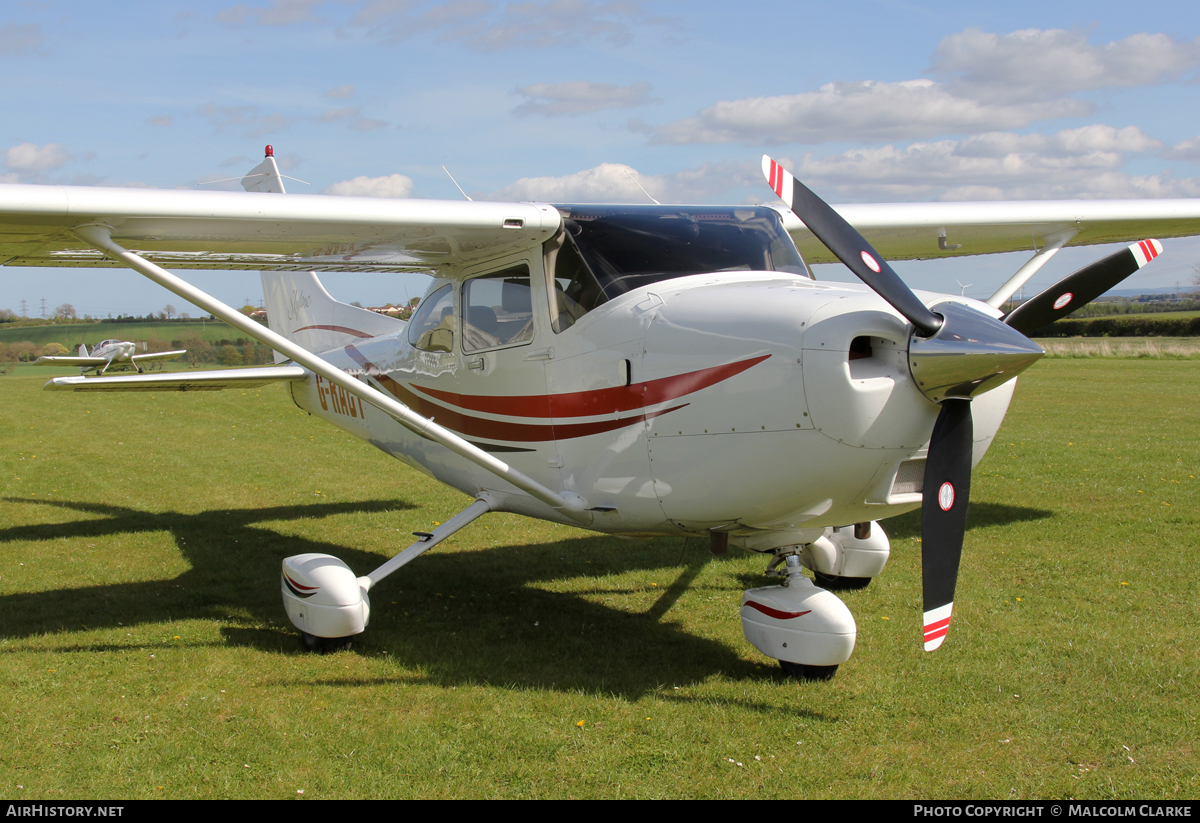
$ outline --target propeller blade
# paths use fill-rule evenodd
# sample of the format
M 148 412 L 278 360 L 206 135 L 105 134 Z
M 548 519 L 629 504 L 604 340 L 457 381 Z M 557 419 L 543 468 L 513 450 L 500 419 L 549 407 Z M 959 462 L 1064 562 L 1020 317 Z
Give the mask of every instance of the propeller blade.
M 1085 305 L 1134 273 L 1162 253 L 1162 245 L 1157 239 L 1147 239 L 1131 245 L 1124 249 L 1078 270 L 1019 306 L 1003 318 L 1003 322 L 1027 336 Z
M 768 155 L 764 155 L 762 162 L 763 172 L 771 188 L 816 237 L 857 276 L 918 329 L 922 336 L 929 337 L 941 327 L 942 319 L 923 304 L 864 237 L 840 215 Z
M 924 474 L 922 512 L 922 555 L 924 650 L 932 651 L 941 645 L 948 631 L 965 530 L 970 487 L 973 433 L 970 399 L 944 399 L 932 434 Z

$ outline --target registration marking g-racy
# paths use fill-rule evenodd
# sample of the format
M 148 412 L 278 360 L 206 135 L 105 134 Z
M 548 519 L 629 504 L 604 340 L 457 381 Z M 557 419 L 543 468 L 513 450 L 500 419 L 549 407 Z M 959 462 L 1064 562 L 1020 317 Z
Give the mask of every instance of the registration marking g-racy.
M 360 398 L 347 392 L 339 386 L 327 382 L 320 374 L 314 374 L 318 400 L 323 410 L 333 412 L 357 419 L 365 419 L 365 411 Z

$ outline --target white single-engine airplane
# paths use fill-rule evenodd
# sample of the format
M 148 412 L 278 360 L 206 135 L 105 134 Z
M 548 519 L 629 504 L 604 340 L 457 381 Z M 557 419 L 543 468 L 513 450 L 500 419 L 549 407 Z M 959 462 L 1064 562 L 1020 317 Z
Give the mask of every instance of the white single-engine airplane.
M 287 613 L 311 649 L 342 648 L 369 623 L 369 591 L 387 576 L 486 512 L 503 510 L 609 533 L 633 535 L 708 535 L 714 552 L 733 545 L 768 555 L 783 583 L 745 591 L 740 612 L 746 639 L 796 677 L 827 678 L 850 656 L 857 638 L 854 618 L 830 589 L 861 587 L 884 569 L 890 542 L 875 521 L 922 508 L 925 649 L 938 648 L 948 629 L 965 525 L 970 475 L 1000 427 L 1020 372 L 1044 353 L 1027 335 L 1088 302 L 1154 258 L 1163 247 L 1148 237 L 1200 235 L 1200 200 L 937 203 L 828 206 L 768 157 L 763 172 L 783 206 L 647 206 L 464 202 L 286 195 L 270 148 L 242 184 L 258 194 L 0 185 L 0 263 L 22 266 L 128 266 L 276 350 L 276 366 L 183 374 L 54 379 L 48 390 L 196 390 L 287 381 L 296 404 L 475 499 L 472 504 L 364 577 L 330 555 L 308 554 L 283 559 L 281 589 Z M 1033 257 L 987 301 L 908 290 L 885 261 L 1021 250 L 1033 243 Z M 408 323 L 337 302 L 321 287 L 315 271 L 432 271 L 433 283 Z M 261 269 L 269 330 L 168 272 L 166 268 Z M 1005 315 L 1003 303 L 1063 246 L 1135 241 L 1132 245 L 1075 273 Z M 843 261 L 864 285 L 815 282 L 803 258 L 811 262 Z
M 111 339 L 100 342 L 89 354 L 86 345 L 81 344 L 77 356 L 42 356 L 35 361 L 34 365 L 79 366 L 81 376 L 94 369 L 98 375 L 103 375 L 111 367 L 115 371 L 125 369 L 135 369 L 139 374 L 144 373 L 143 363 L 175 359 L 187 353 L 186 350 L 178 350 L 140 354 L 135 354 L 137 345 L 133 342 Z

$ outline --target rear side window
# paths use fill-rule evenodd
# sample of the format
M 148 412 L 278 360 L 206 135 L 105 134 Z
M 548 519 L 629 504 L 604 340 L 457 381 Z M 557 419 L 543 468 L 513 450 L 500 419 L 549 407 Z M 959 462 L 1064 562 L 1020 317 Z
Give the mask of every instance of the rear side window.
M 420 305 L 408 324 L 408 340 L 415 348 L 426 351 L 452 351 L 456 319 L 454 315 L 453 292 L 451 285 L 445 285 L 426 298 Z

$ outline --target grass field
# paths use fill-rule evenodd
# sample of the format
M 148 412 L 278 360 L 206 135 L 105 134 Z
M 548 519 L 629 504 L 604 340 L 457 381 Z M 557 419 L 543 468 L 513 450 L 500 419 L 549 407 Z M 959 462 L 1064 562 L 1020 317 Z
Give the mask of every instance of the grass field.
M 77 350 L 80 343 L 86 343 L 90 349 L 103 339 L 115 339 L 139 342 L 155 338 L 167 341 L 193 337 L 212 343 L 225 339 L 235 340 L 245 335 L 219 320 L 193 320 L 195 321 L 127 323 L 75 323 L 34 326 L 0 327 L 0 343 L 13 343 L 27 341 L 43 346 L 53 342 L 60 343 L 73 352 Z
M 951 634 L 937 653 L 921 652 L 919 522 L 914 514 L 885 523 L 894 550 L 886 571 L 865 590 L 844 595 L 860 626 L 855 655 L 828 684 L 791 682 L 743 639 L 737 615 L 742 589 L 763 584 L 764 559 L 744 552 L 713 560 L 697 539 L 620 540 L 507 515 L 488 515 L 372 591 L 373 623 L 354 651 L 321 657 L 303 653 L 279 602 L 280 558 L 304 551 L 329 551 L 364 573 L 468 501 L 296 409 L 280 388 L 214 394 L 77 396 L 41 392 L 38 375 L 0 377 L 0 657 L 0 710 L 8 732 L 0 754 L 0 796 L 5 799 L 253 797 L 1196 798 L 1200 793 L 1197 715 L 1200 710 L 1200 568 L 1196 556 L 1200 516 L 1200 370 L 1193 360 L 1046 359 L 1023 375 L 1009 419 L 973 480 L 971 512 Z
M 1097 358 L 1156 359 L 1184 359 L 1200 357 L 1200 338 L 1194 337 L 1091 337 L 1070 337 L 1066 338 L 1039 338 L 1035 340 L 1047 353 L 1047 358 Z

